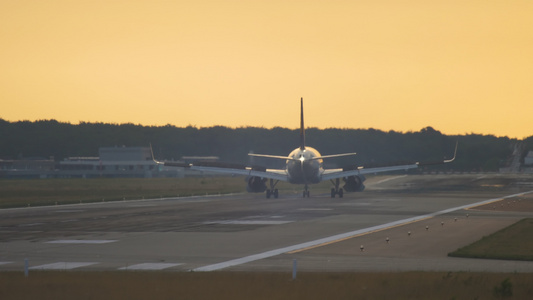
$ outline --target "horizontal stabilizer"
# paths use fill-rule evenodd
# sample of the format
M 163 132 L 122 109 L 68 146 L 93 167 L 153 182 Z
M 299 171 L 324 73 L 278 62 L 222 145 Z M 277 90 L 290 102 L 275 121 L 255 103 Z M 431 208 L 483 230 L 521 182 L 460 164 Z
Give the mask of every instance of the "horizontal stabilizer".
M 266 155 L 262 154 L 256 154 L 250 153 L 248 154 L 249 156 L 260 157 L 288 160 L 295 161 L 299 161 L 301 160 L 297 159 L 287 156 Z M 327 155 L 322 156 L 318 156 L 307 159 L 309 160 L 315 160 L 322 159 L 339 157 L 350 156 L 356 155 L 356 153 L 345 153 L 341 154 Z
M 286 156 L 280 156 L 272 155 L 256 154 L 250 153 L 248 154 L 249 156 L 258 157 L 271 158 L 275 159 L 290 160 L 294 161 L 298 161 L 299 160 Z
M 250 153 L 247 155 L 257 157 L 262 157 L 278 159 L 285 159 L 283 160 L 291 159 L 291 157 L 285 156 L 268 155 L 260 154 L 256 154 Z
M 342 154 L 326 155 L 321 156 L 312 158 L 312 159 L 317 160 L 315 159 L 320 159 L 333 158 L 338 157 L 353 156 L 357 154 L 355 153 L 344 153 Z

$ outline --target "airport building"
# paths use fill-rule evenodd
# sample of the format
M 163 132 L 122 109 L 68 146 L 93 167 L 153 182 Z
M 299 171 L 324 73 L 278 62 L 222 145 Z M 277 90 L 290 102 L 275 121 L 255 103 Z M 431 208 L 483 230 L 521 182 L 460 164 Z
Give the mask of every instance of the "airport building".
M 54 173 L 57 165 L 53 158 L 48 159 L 38 158 L 27 158 L 29 159 L 13 160 L 0 160 L 0 178 L 47 178 L 46 174 Z
M 525 157 L 524 160 L 524 165 L 528 167 L 533 167 L 533 151 L 529 151 Z
M 150 148 L 144 147 L 103 147 L 99 149 L 99 157 L 71 157 L 59 162 L 58 170 L 62 177 L 136 177 L 141 178 L 164 177 L 165 175 L 169 177 L 176 177 L 176 167 L 173 171 L 168 170 L 164 170 L 153 161 Z
M 529 151 L 525 157 L 524 158 L 524 165 L 522 171 L 525 173 L 533 173 L 533 151 Z
M 166 167 L 156 164 L 152 157 L 151 149 L 147 147 L 103 147 L 99 149 L 99 157 L 70 157 L 58 162 L 53 159 L 0 160 L 0 178 L 85 178 L 114 177 L 150 178 L 155 177 L 179 177 L 200 175 L 198 173 L 187 171 L 183 168 L 175 167 Z M 215 157 L 205 158 L 210 161 L 219 159 Z M 194 157 L 199 161 L 203 158 Z

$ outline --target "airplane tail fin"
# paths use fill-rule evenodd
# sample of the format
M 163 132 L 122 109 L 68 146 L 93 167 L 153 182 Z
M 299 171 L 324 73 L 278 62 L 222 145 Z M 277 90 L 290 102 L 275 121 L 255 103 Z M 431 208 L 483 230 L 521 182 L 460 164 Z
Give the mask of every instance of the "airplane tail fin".
M 301 115 L 300 134 L 300 148 L 301 150 L 305 150 L 305 134 L 304 121 L 303 102 L 303 96 L 301 99 Z

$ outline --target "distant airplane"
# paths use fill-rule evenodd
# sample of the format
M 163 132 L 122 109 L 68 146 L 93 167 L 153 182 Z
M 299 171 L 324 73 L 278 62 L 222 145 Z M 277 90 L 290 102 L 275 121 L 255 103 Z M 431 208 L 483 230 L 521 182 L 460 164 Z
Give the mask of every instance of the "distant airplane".
M 370 174 L 416 168 L 422 165 L 450 163 L 455 160 L 457 145 L 452 159 L 429 163 L 418 163 L 370 168 L 366 168 L 362 166 L 337 169 L 323 169 L 323 159 L 356 155 L 356 153 L 349 153 L 329 155 L 322 155 L 315 149 L 305 145 L 305 135 L 303 105 L 303 98 L 301 98 L 300 146 L 294 150 L 287 156 L 280 156 L 249 153 L 250 156 L 286 160 L 286 169 L 267 169 L 263 167 L 208 162 L 188 164 L 167 162 L 162 164 L 166 166 L 183 167 L 195 170 L 247 176 L 247 192 L 262 193 L 266 191 L 266 198 L 274 197 L 278 199 L 279 193 L 276 186 L 279 181 L 284 181 L 293 184 L 304 184 L 303 197 L 310 197 L 309 184 L 315 184 L 329 179 L 333 185 L 331 189 L 331 199 L 337 195 L 342 199 L 344 192 L 358 192 L 363 191 L 365 187 L 363 183 L 365 179 L 364 174 Z M 344 186 L 340 188 L 340 179 L 344 180 Z

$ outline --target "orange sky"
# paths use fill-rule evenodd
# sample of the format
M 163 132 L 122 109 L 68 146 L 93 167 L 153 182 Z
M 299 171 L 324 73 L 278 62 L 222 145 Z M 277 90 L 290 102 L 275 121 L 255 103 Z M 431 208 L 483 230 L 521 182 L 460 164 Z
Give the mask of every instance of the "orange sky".
M 533 1 L 467 1 L 390 0 L 362 1 L 293 1 L 289 0 L 251 1 L 126 1 L 108 0 L 22 1 L 0 0 L 0 118 L 12 121 L 21 120 L 54 119 L 76 123 L 80 121 L 185 126 L 279 126 L 293 128 L 299 127 L 299 98 L 304 97 L 307 126 L 317 127 L 368 128 L 402 131 L 417 131 L 428 125 L 447 134 L 479 133 L 522 138 L 533 135 Z

